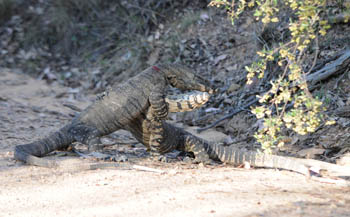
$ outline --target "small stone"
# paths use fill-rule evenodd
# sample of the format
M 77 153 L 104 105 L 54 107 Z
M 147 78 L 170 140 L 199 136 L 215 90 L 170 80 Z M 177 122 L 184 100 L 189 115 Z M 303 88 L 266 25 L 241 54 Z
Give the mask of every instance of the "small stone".
M 235 65 L 232 65 L 225 67 L 227 71 L 234 71 L 238 69 L 238 65 L 237 64 L 233 64 Z
M 153 43 L 154 37 L 153 39 L 153 35 L 150 35 L 147 39 L 147 41 L 151 43 L 152 41 Z
M 339 165 L 346 166 L 350 166 L 350 153 L 347 153 L 338 160 L 335 162 Z
M 240 87 L 240 85 L 235 83 L 232 83 L 228 89 L 227 92 L 230 93 L 237 91 Z
M 227 55 L 225 54 L 223 54 L 219 56 L 214 59 L 214 64 L 216 65 L 221 61 L 227 58 Z
M 200 14 L 200 19 L 204 21 L 208 20 L 209 19 L 209 15 L 207 13 L 203 12 Z

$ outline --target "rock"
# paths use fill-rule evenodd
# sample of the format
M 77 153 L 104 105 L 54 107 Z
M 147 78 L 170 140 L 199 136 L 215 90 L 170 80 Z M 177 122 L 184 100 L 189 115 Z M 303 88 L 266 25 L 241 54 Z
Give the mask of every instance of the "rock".
M 350 153 L 346 153 L 346 154 L 341 157 L 341 158 L 336 161 L 336 165 L 337 164 L 344 166 L 350 166 Z
M 209 18 L 209 17 L 208 13 L 204 12 L 203 11 L 200 15 L 200 19 L 204 21 L 208 20 Z
M 234 65 L 225 66 L 225 69 L 230 72 L 230 71 L 234 71 L 238 69 L 238 64 L 234 64 Z
M 301 157 L 305 157 L 311 159 L 315 158 L 316 155 L 320 155 L 324 153 L 325 149 L 316 147 L 311 147 L 313 148 L 304 149 L 298 152 L 297 154 Z
M 223 54 L 219 56 L 214 59 L 214 64 L 216 65 L 221 61 L 227 58 L 227 54 Z
M 200 127 L 185 127 L 185 130 L 188 131 L 196 136 L 197 136 L 206 140 L 210 142 L 224 142 L 229 140 L 228 138 L 229 136 L 225 134 L 220 132 L 213 129 L 209 129 L 199 134 L 197 133 L 197 129 Z
M 240 87 L 240 85 L 235 83 L 232 83 L 228 89 L 227 92 L 230 93 L 231 93 L 238 90 Z

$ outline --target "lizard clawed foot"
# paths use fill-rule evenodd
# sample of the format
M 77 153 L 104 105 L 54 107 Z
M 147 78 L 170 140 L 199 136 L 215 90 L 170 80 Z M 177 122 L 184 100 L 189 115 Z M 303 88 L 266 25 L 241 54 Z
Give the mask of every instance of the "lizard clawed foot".
M 185 157 L 184 157 L 182 161 L 189 164 L 197 164 L 210 165 L 214 165 L 215 163 L 216 162 L 210 159 L 202 160 L 194 158 L 192 158 L 188 156 L 187 156 Z
M 169 163 L 171 161 L 171 157 L 169 157 L 165 155 L 153 152 L 151 152 L 151 159 L 155 161 L 161 161 L 159 162 Z
M 198 158 L 196 157 L 193 161 L 193 163 L 197 163 L 197 164 L 201 163 L 205 165 L 213 165 L 214 163 L 214 161 L 208 158 L 203 158 L 205 159 Z
M 116 162 L 124 162 L 128 161 L 128 160 L 127 156 L 120 154 L 116 154 L 118 155 L 110 156 L 106 159 L 104 160 L 108 160 Z
M 159 155 L 158 157 L 158 161 L 166 163 L 169 163 L 171 160 L 172 159 L 167 156 L 163 155 Z

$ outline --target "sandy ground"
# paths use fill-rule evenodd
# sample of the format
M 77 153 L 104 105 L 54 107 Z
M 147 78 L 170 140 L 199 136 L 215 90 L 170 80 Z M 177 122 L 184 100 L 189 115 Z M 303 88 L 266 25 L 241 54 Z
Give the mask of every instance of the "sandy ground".
M 45 82 L 32 79 L 24 75 L 1 69 L 0 74 L 0 216 L 316 216 L 350 216 L 350 189 L 312 181 L 299 174 L 269 169 L 240 169 L 225 165 L 215 165 L 207 166 L 186 164 L 182 162 L 164 163 L 151 161 L 141 153 L 145 152 L 140 145 L 119 145 L 118 149 L 133 156 L 128 164 L 135 164 L 163 170 L 164 174 L 134 170 L 112 169 L 88 171 L 68 171 L 64 169 L 50 169 L 28 166 L 13 160 L 13 149 L 15 145 L 29 142 L 41 137 L 67 123 L 71 118 L 72 110 L 64 107 L 63 103 L 71 103 L 83 108 L 88 105 L 91 98 L 80 96 L 78 92 L 54 85 L 48 86 Z M 76 156 L 55 157 L 63 162 L 87 162 Z M 115 138 L 124 139 L 125 135 L 116 134 Z

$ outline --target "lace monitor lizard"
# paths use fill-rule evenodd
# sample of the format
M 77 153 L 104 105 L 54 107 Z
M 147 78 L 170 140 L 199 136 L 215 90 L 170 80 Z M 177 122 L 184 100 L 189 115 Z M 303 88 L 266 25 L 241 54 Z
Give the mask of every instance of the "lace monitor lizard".
M 53 151 L 67 148 L 70 144 L 77 141 L 92 147 L 100 143 L 100 137 L 107 135 L 120 129 L 124 129 L 129 131 L 142 143 L 152 150 L 152 144 L 149 143 L 149 132 L 146 130 L 149 125 L 146 115 L 150 109 L 153 113 L 151 117 L 155 117 L 159 121 L 165 118 L 168 113 L 168 104 L 165 98 L 165 88 L 170 85 L 181 90 L 195 90 L 212 93 L 213 91 L 210 87 L 208 81 L 198 76 L 190 69 L 182 65 L 176 64 L 160 64 L 149 68 L 123 83 L 114 87 L 109 91 L 84 110 L 68 124 L 59 130 L 42 139 L 26 144 L 16 146 L 14 152 L 14 158 L 28 164 L 46 167 L 58 167 L 57 162 L 41 158 L 39 158 Z M 182 104 L 175 101 L 174 103 L 179 106 Z
M 59 149 L 67 147 L 71 143 L 75 141 L 83 142 L 92 145 L 99 142 L 99 137 L 106 135 L 119 129 L 127 129 L 142 143 L 155 152 L 164 153 L 174 150 L 193 152 L 197 161 L 203 162 L 207 162 L 211 159 L 236 165 L 242 164 L 246 162 L 250 163 L 252 166 L 285 169 L 301 173 L 305 175 L 309 175 L 309 171 L 308 167 L 293 158 L 280 156 L 263 154 L 251 151 L 243 151 L 236 148 L 213 144 L 197 137 L 182 129 L 167 123 L 164 119 L 168 112 L 176 112 L 189 111 L 203 104 L 209 99 L 209 95 L 205 93 L 185 94 L 171 97 L 171 96 L 164 97 L 164 88 L 168 82 L 173 86 L 184 90 L 193 89 L 203 91 L 212 92 L 211 88 L 203 85 L 205 81 L 198 82 L 199 79 L 188 69 L 177 65 L 160 65 L 148 69 L 128 81 L 124 84 L 104 94 L 100 99 L 85 110 L 75 119 L 69 124 L 58 131 L 45 138 L 29 144 L 16 146 L 15 151 L 15 158 L 29 164 L 47 167 L 55 167 L 59 165 L 56 162 L 40 158 L 50 152 Z M 99 115 L 98 111 L 109 112 L 123 111 L 114 109 L 113 105 L 120 109 L 121 103 L 117 95 L 131 88 L 140 92 L 144 103 L 141 107 L 137 102 L 138 94 L 131 94 L 127 100 L 121 101 L 133 105 L 133 108 L 141 108 L 134 117 L 127 111 L 121 112 L 129 118 L 115 119 L 120 117 L 104 115 Z M 109 167 L 115 167 L 117 164 L 103 163 L 88 165 L 75 165 L 77 169 L 93 169 Z M 156 78 L 149 75 L 159 76 L 165 72 L 166 77 L 164 83 L 160 86 L 149 81 Z M 194 78 L 198 79 L 193 86 L 186 86 L 186 76 Z M 148 88 L 144 85 L 141 87 L 136 84 L 145 84 L 139 80 L 147 81 L 156 88 Z M 91 123 L 96 125 L 91 132 Z M 151 77 L 147 79 L 142 79 L 143 75 Z M 128 98 L 125 94 L 121 94 L 121 98 Z M 174 76 L 171 72 L 176 73 L 176 79 Z M 185 76 L 180 74 L 185 72 Z M 123 122 L 125 126 L 121 126 Z M 114 124 L 117 126 L 109 126 Z

